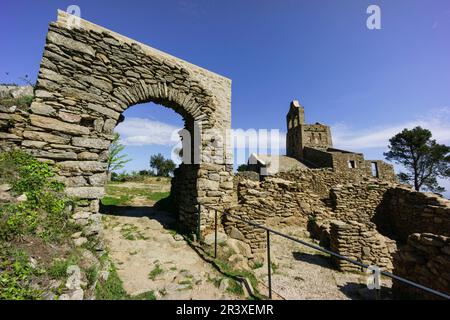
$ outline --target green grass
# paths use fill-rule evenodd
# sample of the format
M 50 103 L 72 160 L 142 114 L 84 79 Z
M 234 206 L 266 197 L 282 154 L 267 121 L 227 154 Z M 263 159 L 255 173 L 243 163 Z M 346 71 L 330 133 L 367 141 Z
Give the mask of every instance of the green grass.
M 123 282 L 119 277 L 115 268 L 111 266 L 109 275 L 107 281 L 99 281 L 96 287 L 96 300 L 129 300 L 130 296 L 128 295 L 123 287 Z
M 6 99 L 0 99 L 0 104 L 3 106 L 7 107 L 16 106 L 21 107 L 30 106 L 32 102 L 34 97 L 32 96 L 22 96 L 22 97 Z
M 164 271 L 158 263 L 150 272 L 148 276 L 150 280 L 155 280 L 156 277 L 164 272 Z
M 87 269 L 85 273 L 86 273 L 86 279 L 87 277 L 89 287 L 93 285 L 97 278 L 98 274 L 98 268 L 95 266 L 91 266 L 91 267 Z
M 157 202 L 165 199 L 170 196 L 170 192 L 163 192 L 153 191 L 150 187 L 146 188 L 139 187 L 135 188 L 125 187 L 121 187 L 119 183 L 109 183 L 106 187 L 106 195 L 101 201 L 103 205 L 121 206 L 125 206 L 130 204 L 134 197 L 144 197 L 149 200 Z
M 244 291 L 240 283 L 233 279 L 229 279 L 229 285 L 227 289 L 227 291 L 231 293 L 237 295 L 242 296 L 244 295 Z
M 178 283 L 181 285 L 192 285 L 192 280 L 190 279 L 185 279 L 181 281 Z
M 146 187 L 142 188 L 136 187 L 138 188 L 122 187 L 119 185 L 107 185 L 106 188 L 106 192 L 108 196 L 112 196 L 115 197 L 125 195 L 130 197 L 134 197 L 138 196 L 151 198 L 152 197 L 156 197 L 152 195 L 154 194 L 161 196 L 158 194 L 169 194 L 169 192 L 153 192 L 150 187 L 146 188 Z
M 54 261 L 53 263 L 47 271 L 48 275 L 56 279 L 65 279 L 67 276 L 67 268 L 71 265 L 76 265 L 79 261 L 79 257 L 77 253 L 73 253 L 69 258 L 63 260 L 59 259 Z
M 29 256 L 24 251 L 12 249 L 12 250 L 2 248 L 0 242 L 0 300 L 39 300 L 41 297 L 42 291 L 31 286 L 30 283 L 34 275 L 35 270 L 31 268 L 29 261 Z
M 130 202 L 131 198 L 131 196 L 127 195 L 123 195 L 119 197 L 105 196 L 101 201 L 102 204 L 108 206 L 121 206 L 126 205 Z
M 278 269 L 278 265 L 273 262 L 272 261 L 271 266 L 274 274 L 275 273 L 276 273 Z
M 147 292 L 134 296 L 131 297 L 132 300 L 156 300 L 156 298 L 154 292 L 155 291 L 150 291 L 148 292 Z
M 129 224 L 125 224 L 121 229 L 121 233 L 124 239 L 132 241 L 137 240 L 147 240 L 148 238 L 149 237 L 145 237 L 138 228 L 137 226 Z
M 168 198 L 170 196 L 170 192 L 152 192 L 147 198 L 154 201 L 159 201 L 163 199 Z
M 258 281 L 254 274 L 252 272 L 248 271 L 238 270 L 234 270 L 230 265 L 223 261 L 217 258 L 214 262 L 220 269 L 224 274 L 232 278 L 236 278 L 238 277 L 243 278 L 247 278 L 252 286 L 255 293 L 255 297 L 259 299 L 262 299 L 262 297 L 259 293 L 257 287 L 258 289 Z

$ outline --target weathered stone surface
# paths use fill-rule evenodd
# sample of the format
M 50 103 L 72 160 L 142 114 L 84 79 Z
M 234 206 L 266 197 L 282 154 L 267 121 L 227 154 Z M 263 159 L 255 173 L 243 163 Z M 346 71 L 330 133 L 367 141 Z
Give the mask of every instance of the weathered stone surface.
M 89 181 L 92 186 L 101 186 L 105 185 L 107 176 L 106 175 L 105 173 L 101 173 L 99 174 L 95 174 L 91 176 L 89 176 Z
M 108 134 L 112 133 L 115 127 L 117 122 L 115 120 L 111 119 L 108 119 L 104 122 L 103 131 Z
M 48 105 L 41 103 L 33 102 L 31 105 L 30 109 L 33 113 L 43 115 L 50 115 L 55 113 L 55 109 Z
M 6 203 L 11 202 L 14 198 L 9 194 L 11 193 L 5 192 L 1 192 L 0 190 L 0 203 Z
M 81 120 L 81 116 L 73 113 L 70 113 L 61 111 L 61 112 L 58 113 L 59 118 L 64 121 L 66 122 L 73 123 L 79 123 Z
M 49 129 L 62 132 L 65 132 L 77 135 L 85 135 L 89 134 L 89 129 L 85 127 L 79 125 L 71 124 L 51 118 L 35 115 L 31 115 L 30 118 L 31 124 L 40 128 Z
M 106 167 L 106 164 L 101 162 L 93 161 L 66 161 L 58 163 L 58 166 L 63 170 L 65 170 L 71 172 L 104 172 Z
M 0 98 L 2 98 L 7 99 L 20 97 L 25 96 L 32 96 L 33 94 L 33 87 L 31 86 L 6 86 L 2 85 L 1 87 L 0 85 Z
M 234 252 L 247 258 L 251 258 L 252 257 L 252 253 L 251 248 L 248 244 L 242 241 L 240 241 L 236 239 L 228 239 L 226 242 L 226 243 Z
M 12 189 L 12 186 L 9 184 L 0 184 L 0 192 L 6 192 Z
M 82 199 L 99 199 L 103 197 L 104 195 L 104 188 L 102 187 L 71 187 L 66 189 L 66 194 L 70 196 Z
M 41 148 L 47 144 L 48 143 L 41 141 L 26 140 L 22 141 L 22 147 L 35 148 Z
M 99 157 L 98 154 L 89 152 L 83 152 L 78 154 L 78 160 L 98 160 Z
M 65 160 L 73 160 L 77 158 L 77 157 L 76 153 L 70 151 L 60 150 L 47 151 L 41 150 L 30 150 L 31 154 L 37 157 L 44 158 L 52 159 Z
M 74 243 L 76 247 L 80 247 L 89 241 L 88 240 L 88 239 L 83 237 L 79 237 L 81 238 L 74 239 Z
M 69 143 L 70 139 L 52 134 L 44 132 L 34 131 L 24 131 L 23 136 L 24 138 L 32 140 L 36 140 L 48 142 L 48 143 L 65 144 Z
M 394 265 L 395 274 L 406 279 L 420 283 L 420 284 L 443 293 L 450 294 L 450 252 L 441 249 L 450 246 L 450 237 L 428 233 L 416 233 L 409 235 L 406 246 L 402 246 L 400 250 L 395 254 Z M 438 297 L 404 284 L 398 281 L 394 281 L 392 287 L 395 298 L 402 299 L 409 298 L 421 300 L 426 299 L 438 299 Z
M 108 93 L 112 91 L 113 87 L 113 86 L 110 81 L 91 76 L 82 76 L 81 75 L 80 80 L 85 81 L 90 84 Z
M 204 237 L 204 240 L 205 244 L 210 245 L 214 245 L 215 239 L 215 235 L 214 233 L 210 233 Z M 217 239 L 218 244 L 224 243 L 227 241 L 227 237 L 228 238 L 226 234 L 222 232 L 218 232 Z
M 95 55 L 95 51 L 91 46 L 73 39 L 67 38 L 55 32 L 51 31 L 49 31 L 47 35 L 47 40 L 50 42 L 56 44 L 54 45 L 62 46 L 68 49 L 76 51 L 81 53 L 86 54 L 93 56 Z
M 97 104 L 89 103 L 87 106 L 87 108 L 109 117 L 117 120 L 120 116 L 120 113 L 117 112 L 110 109 Z
M 74 137 L 72 140 L 72 145 L 82 147 L 84 147 L 96 149 L 100 149 L 104 150 L 109 148 L 110 143 L 109 141 L 95 138 L 90 138 Z

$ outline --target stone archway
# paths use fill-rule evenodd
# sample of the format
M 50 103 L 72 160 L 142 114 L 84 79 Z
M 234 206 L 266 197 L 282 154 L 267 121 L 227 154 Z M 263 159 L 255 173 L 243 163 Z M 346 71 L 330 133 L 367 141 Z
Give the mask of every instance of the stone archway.
M 183 164 L 177 169 L 172 186 L 172 196 L 178 207 L 181 225 L 189 232 L 195 232 L 200 229 L 204 235 L 213 224 L 213 213 L 203 209 L 199 220 L 196 204 L 211 204 L 220 208 L 232 198 L 233 181 L 231 165 L 227 164 L 231 158 L 226 142 L 218 146 L 216 138 L 204 132 L 213 129 L 224 137 L 231 124 L 231 81 L 223 77 L 84 20 L 75 28 L 71 28 L 69 20 L 73 17 L 59 10 L 57 22 L 50 24 L 35 91 L 35 98 L 30 108 L 29 125 L 22 130 L 20 146 L 41 159 L 55 163 L 62 180 L 67 184 L 67 194 L 83 199 L 75 210 L 75 218 L 84 224 L 97 215 L 100 198 L 104 195 L 106 162 L 113 131 L 122 112 L 132 105 L 147 102 L 154 102 L 173 109 L 183 117 L 186 129 L 191 133 L 193 143 L 197 137 L 200 162 L 195 164 Z M 201 127 L 201 133 L 195 132 L 194 127 Z

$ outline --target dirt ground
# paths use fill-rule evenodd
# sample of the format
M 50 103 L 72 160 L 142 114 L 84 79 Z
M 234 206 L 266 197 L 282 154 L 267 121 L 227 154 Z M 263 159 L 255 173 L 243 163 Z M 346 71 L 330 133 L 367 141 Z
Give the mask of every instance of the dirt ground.
M 181 236 L 172 231 L 172 227 L 175 221 L 170 214 L 162 211 L 154 210 L 147 199 L 146 206 L 142 206 L 128 207 L 113 207 L 104 213 L 104 239 L 111 258 L 117 268 L 118 275 L 122 280 L 126 291 L 131 295 L 137 295 L 149 291 L 153 291 L 157 299 L 168 299 L 172 300 L 185 299 L 201 300 L 212 299 L 235 299 L 240 298 L 217 287 L 223 277 L 211 266 L 200 258 Z

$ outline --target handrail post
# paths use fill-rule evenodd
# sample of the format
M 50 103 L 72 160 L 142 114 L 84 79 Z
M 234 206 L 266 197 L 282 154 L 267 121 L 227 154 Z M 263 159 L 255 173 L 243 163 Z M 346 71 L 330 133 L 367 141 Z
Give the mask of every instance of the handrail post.
M 272 298 L 272 288 L 271 269 L 271 265 L 270 246 L 270 232 L 271 231 L 267 230 L 267 253 L 268 271 L 268 278 L 269 296 L 270 301 Z
M 217 258 L 217 247 L 218 243 L 217 242 L 218 232 L 217 227 L 218 229 L 218 225 L 217 221 L 218 217 L 217 209 L 215 209 L 215 236 L 214 253 L 214 257 Z
M 201 233 L 201 206 L 202 205 L 198 204 L 198 208 L 197 221 L 197 242 L 200 243 Z

